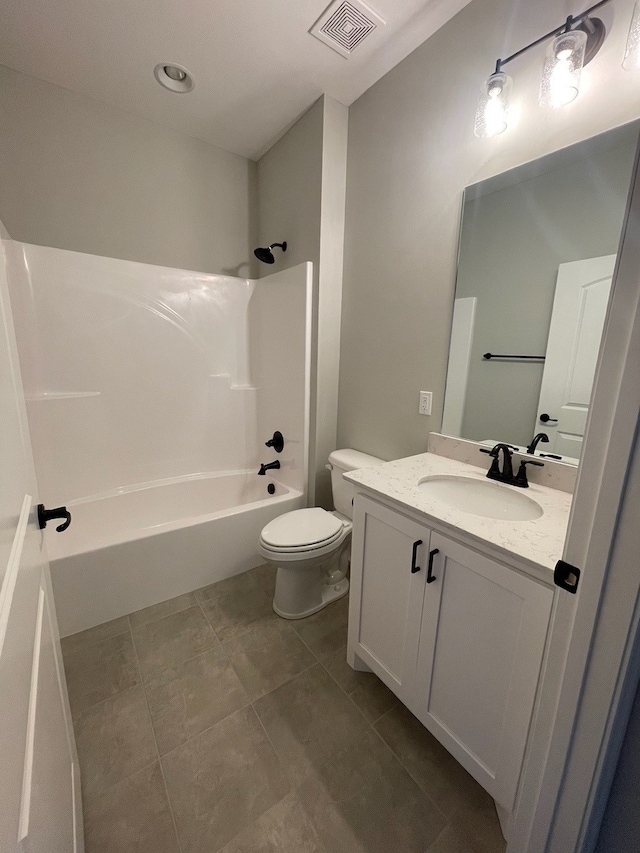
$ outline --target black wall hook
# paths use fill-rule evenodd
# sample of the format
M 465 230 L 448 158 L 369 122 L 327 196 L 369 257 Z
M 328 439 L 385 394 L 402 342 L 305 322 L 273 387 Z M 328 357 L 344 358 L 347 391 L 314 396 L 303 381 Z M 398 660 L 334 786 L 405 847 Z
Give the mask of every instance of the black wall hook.
M 71 522 L 71 514 L 64 506 L 46 510 L 43 504 L 37 504 L 37 513 L 39 528 L 44 529 L 48 521 L 56 519 L 64 519 L 64 523 L 56 527 L 56 532 L 62 532 L 68 528 Z

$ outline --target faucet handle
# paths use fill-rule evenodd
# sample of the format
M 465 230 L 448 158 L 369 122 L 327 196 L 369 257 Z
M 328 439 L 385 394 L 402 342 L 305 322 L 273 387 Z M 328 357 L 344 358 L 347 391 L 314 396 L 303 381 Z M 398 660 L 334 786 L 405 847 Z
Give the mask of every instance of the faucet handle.
M 514 485 L 517 485 L 521 487 L 527 488 L 529 485 L 526 472 L 526 465 L 532 465 L 538 467 L 544 467 L 544 463 L 534 460 L 525 460 L 521 460 L 519 469 L 514 481 Z
M 275 452 L 279 453 L 283 451 L 284 445 L 284 437 L 280 431 L 275 431 L 272 438 L 265 442 L 265 446 L 273 448 Z

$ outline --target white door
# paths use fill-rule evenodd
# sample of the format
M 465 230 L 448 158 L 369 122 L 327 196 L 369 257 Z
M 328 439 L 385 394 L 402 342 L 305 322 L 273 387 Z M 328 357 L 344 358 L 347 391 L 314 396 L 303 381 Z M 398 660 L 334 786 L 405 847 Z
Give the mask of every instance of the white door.
M 599 350 L 609 298 L 616 254 L 563 264 L 559 266 L 537 417 L 534 432 L 545 432 L 549 437 L 549 444 L 540 445 L 540 450 L 577 458 L 580 454 Z
M 4 255 L 0 253 L 0 421 L 2 425 L 0 477 L 0 850 L 4 853 L 76 853 L 83 848 L 78 768 L 47 561 L 43 548 L 43 537 L 36 520 L 37 495 L 7 287 Z
M 512 809 L 536 694 L 553 596 L 551 589 L 439 534 L 432 532 L 430 548 L 438 551 L 433 561 L 435 580 L 425 591 L 414 701 L 408 707 L 475 779 L 508 811 Z
M 352 547 L 348 655 L 356 654 L 405 704 L 409 704 L 413 695 L 422 606 L 425 585 L 430 533 L 429 529 L 365 497 L 357 495 L 354 507 L 354 537 Z

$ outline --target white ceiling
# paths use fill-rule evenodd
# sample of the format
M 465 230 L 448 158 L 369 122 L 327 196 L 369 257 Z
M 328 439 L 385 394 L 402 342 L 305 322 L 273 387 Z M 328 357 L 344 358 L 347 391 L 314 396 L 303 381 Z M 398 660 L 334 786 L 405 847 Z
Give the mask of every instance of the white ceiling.
M 0 14 L 0 63 L 115 106 L 255 160 L 324 92 L 348 105 L 467 4 L 471 0 L 369 0 L 369 4 L 388 24 L 376 30 L 346 59 L 307 33 L 330 0 L 52 0 L 4 0 Z M 192 94 L 175 94 L 162 89 L 155 80 L 152 71 L 158 62 L 178 63 L 189 69 L 197 83 Z

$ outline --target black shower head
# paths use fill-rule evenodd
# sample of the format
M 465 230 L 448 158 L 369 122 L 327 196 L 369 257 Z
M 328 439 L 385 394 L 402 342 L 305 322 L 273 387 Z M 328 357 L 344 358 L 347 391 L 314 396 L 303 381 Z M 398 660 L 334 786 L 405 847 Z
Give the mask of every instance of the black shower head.
M 271 250 L 275 247 L 280 247 L 284 253 L 287 248 L 287 242 L 281 243 L 274 243 L 265 248 L 261 247 L 254 250 L 254 255 L 261 261 L 268 264 L 274 264 L 276 260 Z

